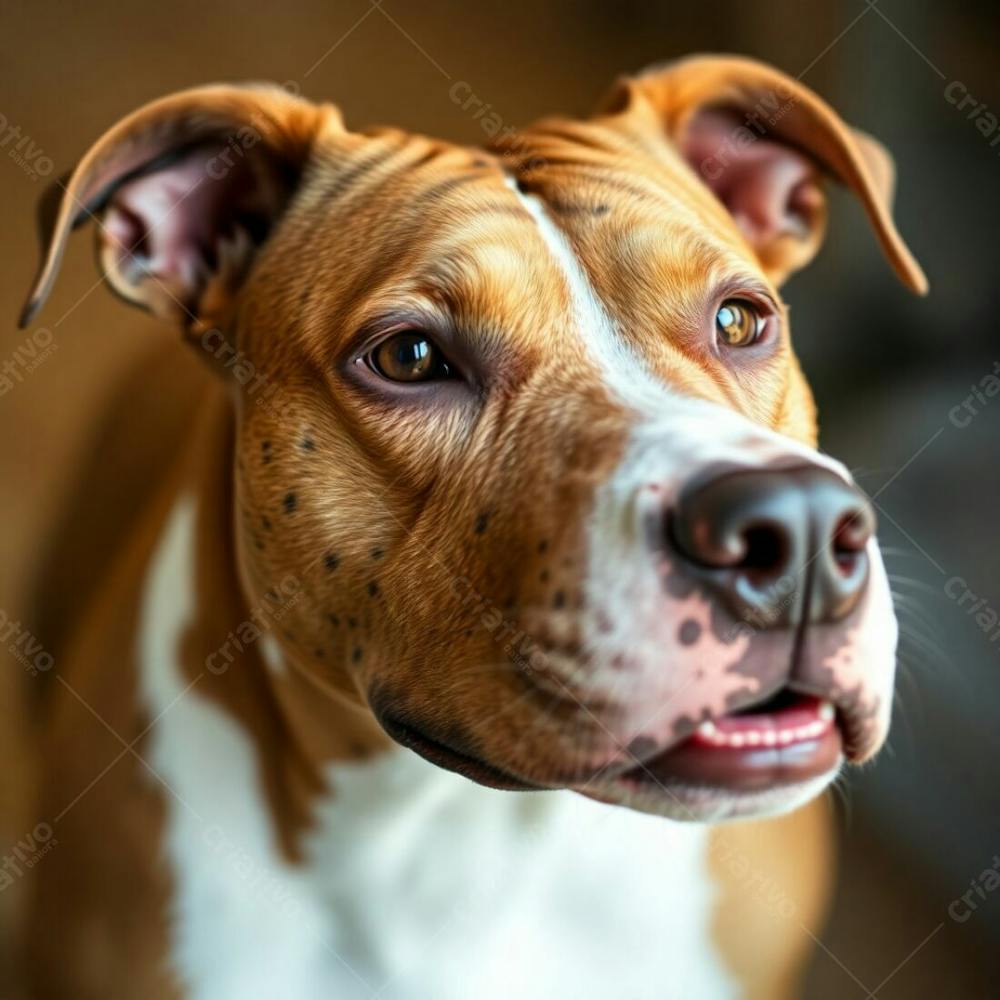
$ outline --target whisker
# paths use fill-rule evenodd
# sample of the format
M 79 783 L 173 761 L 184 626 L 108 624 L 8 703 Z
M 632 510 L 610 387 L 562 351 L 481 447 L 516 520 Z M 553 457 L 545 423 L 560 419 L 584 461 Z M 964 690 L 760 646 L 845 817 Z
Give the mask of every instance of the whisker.
M 932 664 L 949 668 L 953 666 L 954 662 L 950 654 L 936 643 L 933 639 L 920 633 L 907 622 L 900 622 L 900 637 L 912 643 L 922 652 L 931 658 Z
M 940 589 L 930 585 L 925 581 L 897 574 L 887 573 L 887 577 L 891 584 L 902 585 L 908 586 L 921 591 L 935 598 L 940 599 L 944 596 L 944 592 Z
M 904 548 L 887 545 L 879 545 L 880 551 L 883 555 L 888 555 L 893 557 L 912 558 L 921 558 L 920 553 L 913 549 Z
M 904 686 L 901 682 L 894 691 L 893 706 L 893 731 L 904 733 L 904 742 L 908 741 L 911 746 L 916 745 L 916 737 L 915 722 L 921 722 L 924 718 L 922 691 L 915 681 L 914 674 L 907 669 L 909 665 L 904 662 L 900 662 L 901 671 L 900 676 L 906 683 L 908 690 L 904 690 Z M 889 756 L 895 757 L 894 747 L 890 747 Z
M 844 833 L 849 832 L 853 822 L 853 812 L 850 794 L 850 785 L 846 773 L 842 770 L 835 778 L 830 787 L 835 799 L 835 804 L 840 807 L 844 822 Z

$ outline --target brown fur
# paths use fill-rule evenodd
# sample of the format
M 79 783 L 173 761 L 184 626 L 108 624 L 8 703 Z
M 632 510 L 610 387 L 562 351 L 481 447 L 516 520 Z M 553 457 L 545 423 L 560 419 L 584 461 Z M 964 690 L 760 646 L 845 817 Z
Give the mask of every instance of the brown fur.
M 574 658 L 585 516 L 595 491 L 621 455 L 633 415 L 606 391 L 595 363 L 575 347 L 565 288 L 531 220 L 505 183 L 510 176 L 550 206 L 606 305 L 654 374 L 681 392 L 719 403 L 801 441 L 815 443 L 815 408 L 787 337 L 762 369 L 727 367 L 690 345 L 682 333 L 702 323 L 710 289 L 750 274 L 780 303 L 777 283 L 816 252 L 822 221 L 803 243 L 775 245 L 759 258 L 678 150 L 686 117 L 705 104 L 747 102 L 752 89 L 780 85 L 796 92 L 786 135 L 859 193 L 895 267 L 914 288 L 923 282 L 888 218 L 889 183 L 869 140 L 857 140 L 813 94 L 765 68 L 739 60 L 705 60 L 622 83 L 593 121 L 546 121 L 486 154 L 391 130 L 349 134 L 333 107 L 309 105 L 274 89 L 206 88 L 163 99 L 120 122 L 82 161 L 52 231 L 52 251 L 27 310 L 32 314 L 51 285 L 69 227 L 108 182 L 183 138 L 209 139 L 248 122 L 260 133 L 246 166 L 273 221 L 269 237 L 252 262 L 245 244 L 220 249 L 218 271 L 192 300 L 174 284 L 129 280 L 114 252 L 101 243 L 111 283 L 122 295 L 180 322 L 188 339 L 224 377 L 199 388 L 178 454 L 179 467 L 143 488 L 153 507 L 76 629 L 50 698 L 45 726 L 43 812 L 55 816 L 123 749 L 71 692 L 76 692 L 141 755 L 145 719 L 134 696 L 134 615 L 149 553 L 168 505 L 182 486 L 199 497 L 198 612 L 180 653 L 188 679 L 250 732 L 284 851 L 294 860 L 327 762 L 369 755 L 388 743 L 371 710 L 419 724 L 469 755 L 536 785 L 562 785 L 601 753 L 622 750 L 567 697 L 557 698 L 500 660 L 493 636 L 476 626 L 484 601 L 529 624 L 554 656 Z M 156 857 L 166 790 L 128 752 L 58 823 L 58 859 L 39 868 L 28 938 L 31 969 L 39 996 L 73 996 L 172 995 L 160 971 L 168 884 Z M 739 920 L 720 917 L 719 936 L 753 996 L 778 996 L 802 961 L 801 927 L 817 926 L 829 862 L 817 806 L 789 819 L 719 834 L 720 841 L 771 869 L 800 914 L 800 927 L 783 937 L 744 934 L 757 909 L 726 864 L 718 870 Z M 483 392 L 451 406 L 391 405 L 354 378 L 350 364 L 370 326 L 418 296 L 429 304 L 422 317 L 459 356 L 472 355 Z M 254 607 L 264 609 L 290 668 L 281 677 L 268 673 L 254 644 L 218 673 L 209 660 Z M 276 602 L 268 595 L 293 580 L 296 599 Z M 232 365 L 235 357 L 261 377 L 245 383 Z M 815 855 L 795 855 L 808 826 Z M 631 278 L 639 255 L 644 277 L 640 286 Z

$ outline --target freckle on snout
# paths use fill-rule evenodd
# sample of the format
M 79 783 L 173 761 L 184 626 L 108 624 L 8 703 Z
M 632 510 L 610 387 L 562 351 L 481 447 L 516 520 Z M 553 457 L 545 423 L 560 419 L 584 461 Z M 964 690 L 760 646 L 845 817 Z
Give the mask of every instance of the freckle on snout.
M 645 736 L 637 736 L 628 745 L 627 752 L 633 757 L 641 761 L 647 760 L 654 755 L 657 749 L 657 744 L 652 738 Z
M 678 638 L 680 643 L 685 646 L 690 646 L 695 644 L 700 637 L 702 630 L 701 625 L 696 621 L 692 619 L 686 619 L 680 626 L 678 632 Z
M 295 493 L 290 492 L 285 495 L 283 502 L 283 506 L 286 513 L 290 513 L 294 511 L 297 505 L 297 498 Z

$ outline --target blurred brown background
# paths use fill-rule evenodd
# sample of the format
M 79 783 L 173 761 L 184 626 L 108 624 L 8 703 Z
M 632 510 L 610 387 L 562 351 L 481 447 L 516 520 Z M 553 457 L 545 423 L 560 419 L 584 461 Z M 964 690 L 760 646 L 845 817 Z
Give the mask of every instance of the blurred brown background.
M 843 833 L 842 888 L 807 988 L 810 998 L 1000 997 L 1000 889 L 988 895 L 960 922 L 948 910 L 1000 853 L 1000 649 L 953 598 L 964 586 L 1000 610 L 996 513 L 1000 492 L 1000 400 L 982 406 L 964 428 L 948 417 L 1000 358 L 996 241 L 1000 152 L 966 115 L 947 99 L 968 93 L 1000 112 L 997 82 L 998 9 L 912 0 L 789 2 L 539 0 L 480 4 L 289 0 L 279 5 L 208 2 L 155 5 L 6 0 L 0 18 L 0 205 L 9 230 L 0 250 L 5 322 L 0 367 L 45 333 L 13 326 L 36 262 L 34 204 L 47 183 L 70 168 L 92 140 L 124 113 L 171 90 L 213 80 L 293 80 L 306 96 L 335 100 L 351 125 L 391 123 L 472 143 L 483 138 L 477 122 L 448 97 L 451 84 L 463 80 L 511 126 L 554 111 L 586 114 L 617 73 L 693 51 L 736 51 L 767 59 L 815 88 L 849 120 L 881 138 L 897 156 L 900 227 L 931 278 L 932 297 L 919 302 L 894 283 L 856 206 L 844 195 L 836 197 L 831 237 L 817 264 L 788 287 L 798 347 L 819 399 L 826 448 L 847 461 L 877 503 L 904 626 L 898 705 L 892 746 L 874 767 L 851 779 L 837 817 Z M 28 619 L 25 595 L 108 386 L 152 339 L 171 337 L 97 286 L 87 235 L 75 239 L 55 293 L 40 321 L 54 345 L 31 372 L 18 360 L 12 387 L 0 390 L 0 611 L 10 619 Z M 25 772 L 17 759 L 26 742 L 8 711 L 1 725 L 2 796 L 12 796 Z M 0 697 L 8 707 L 34 679 L 10 656 L 0 676 Z M 31 141 L 19 161 L 1 139 L 12 126 Z M 24 830 L 0 830 L 0 852 Z

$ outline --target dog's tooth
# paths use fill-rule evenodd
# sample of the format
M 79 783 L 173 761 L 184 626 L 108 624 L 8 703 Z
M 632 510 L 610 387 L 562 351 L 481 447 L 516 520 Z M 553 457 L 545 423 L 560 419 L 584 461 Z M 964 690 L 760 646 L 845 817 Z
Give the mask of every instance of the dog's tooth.
M 710 720 L 705 720 L 697 726 L 697 731 L 702 737 L 711 738 L 717 736 L 717 729 L 714 723 Z
M 836 711 L 834 705 L 829 701 L 824 700 L 819 707 L 818 714 L 820 719 L 827 722 L 833 721 L 835 719 Z

